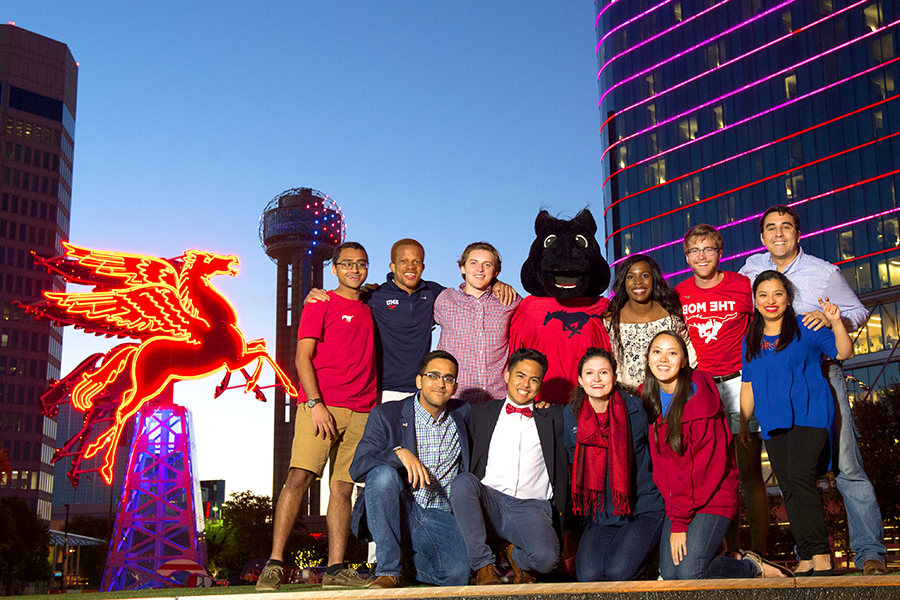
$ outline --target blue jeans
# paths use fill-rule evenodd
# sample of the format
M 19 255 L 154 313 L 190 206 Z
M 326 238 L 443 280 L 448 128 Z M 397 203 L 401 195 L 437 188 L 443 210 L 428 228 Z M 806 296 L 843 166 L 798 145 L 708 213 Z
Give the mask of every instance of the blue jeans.
M 663 512 L 652 512 L 639 515 L 621 525 L 601 525 L 591 521 L 587 525 L 577 551 L 576 562 L 576 572 L 578 581 L 584 582 L 595 581 L 629 581 L 634 579 L 644 570 L 647 557 L 659 543 L 664 517 Z
M 844 499 L 847 517 L 851 550 L 855 553 L 854 562 L 860 570 L 866 560 L 875 559 L 884 562 L 886 551 L 883 541 L 884 537 L 882 517 L 875 495 L 874 489 L 865 472 L 858 446 L 858 435 L 849 402 L 846 380 L 841 365 L 831 364 L 828 369 L 828 378 L 835 396 L 839 411 L 839 418 L 835 421 L 834 439 L 837 446 L 837 486 Z
M 487 543 L 488 538 L 498 538 L 508 541 L 513 545 L 512 558 L 522 569 L 548 573 L 554 568 L 559 558 L 560 550 L 559 539 L 553 527 L 553 508 L 550 501 L 532 499 L 520 500 L 483 485 L 477 477 L 470 473 L 459 473 L 451 484 L 450 496 L 451 504 L 465 542 L 472 570 L 476 571 L 494 562 L 494 557 Z
M 660 572 L 663 580 L 753 578 L 758 575 L 758 567 L 751 561 L 716 555 L 723 542 L 725 534 L 731 522 L 728 518 L 717 515 L 698 513 L 693 518 L 688 527 L 686 542 L 686 555 L 679 565 L 674 565 L 670 546 L 671 521 L 666 517 L 660 543 Z
M 412 575 L 419 581 L 440 586 L 456 586 L 467 585 L 469 580 L 469 565 L 464 541 L 455 518 L 450 512 L 438 509 L 424 509 L 416 503 L 408 484 L 393 467 L 382 465 L 373 469 L 367 474 L 364 496 L 368 528 L 377 547 L 377 561 L 376 575 L 400 576 L 404 566 L 404 552 L 411 561 Z

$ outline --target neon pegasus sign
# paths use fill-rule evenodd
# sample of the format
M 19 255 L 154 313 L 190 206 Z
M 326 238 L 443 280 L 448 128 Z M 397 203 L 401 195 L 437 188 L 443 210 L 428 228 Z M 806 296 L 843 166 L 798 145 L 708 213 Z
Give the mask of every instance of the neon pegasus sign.
M 44 413 L 51 417 L 57 413 L 59 404 L 70 402 L 75 409 L 86 413 L 82 430 L 54 454 L 53 461 L 72 456 L 69 478 L 77 488 L 79 474 L 99 469 L 82 469 L 81 462 L 102 453 L 103 460 L 99 472 L 108 485 L 112 482 L 116 448 L 126 423 L 142 406 L 163 392 L 173 382 L 207 377 L 225 369 L 225 378 L 216 389 L 216 398 L 227 389 L 231 372 L 240 371 L 245 378 L 244 393 L 253 391 L 259 400 L 266 399 L 257 383 L 267 362 L 288 394 L 297 396 L 297 390 L 266 350 L 265 339 L 246 341 L 237 324 L 236 310 L 209 280 L 216 275 L 238 275 L 238 257 L 188 249 L 181 258 L 163 259 L 141 255 L 87 249 L 64 242 L 65 254 L 51 259 L 36 256 L 36 264 L 72 283 L 94 286 L 91 292 L 43 292 L 44 301 L 22 306 L 38 318 L 48 318 L 60 325 L 71 325 L 97 335 L 134 338 L 138 343 L 122 343 L 104 354 L 91 355 L 63 379 L 52 383 L 41 399 Z M 96 425 L 107 426 L 99 435 L 92 435 Z M 255 362 L 252 374 L 245 369 Z

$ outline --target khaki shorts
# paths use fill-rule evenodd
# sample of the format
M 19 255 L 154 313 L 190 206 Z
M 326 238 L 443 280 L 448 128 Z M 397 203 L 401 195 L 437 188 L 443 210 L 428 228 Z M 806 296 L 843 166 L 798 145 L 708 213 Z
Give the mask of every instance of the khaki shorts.
M 335 407 L 327 407 L 334 418 L 338 434 L 337 438 L 330 440 L 315 436 L 310 410 L 305 403 L 298 406 L 296 418 L 290 467 L 303 469 L 315 473 L 318 478 L 322 476 L 326 463 L 330 458 L 330 480 L 335 481 L 352 482 L 349 471 L 357 445 L 363 434 L 368 417 L 368 412 L 355 412 L 347 408 Z

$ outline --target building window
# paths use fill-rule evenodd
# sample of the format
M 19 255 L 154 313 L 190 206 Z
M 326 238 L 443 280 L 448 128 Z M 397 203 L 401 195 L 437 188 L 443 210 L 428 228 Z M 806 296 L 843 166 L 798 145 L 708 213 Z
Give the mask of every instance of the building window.
M 721 104 L 713 108 L 713 129 L 721 129 L 725 127 L 724 108 Z
M 793 32 L 792 21 L 792 16 L 789 10 L 782 13 L 782 32 L 786 34 Z
M 894 58 L 893 37 L 891 33 L 888 33 L 873 40 L 872 45 L 872 55 L 876 64 L 888 61 Z
M 679 133 L 682 140 L 690 140 L 695 138 L 698 130 L 696 117 L 690 117 L 679 121 Z
M 792 74 L 785 77 L 784 81 L 785 95 L 786 99 L 791 99 L 797 97 L 797 79 L 796 74 Z
M 873 32 L 883 25 L 882 16 L 882 9 L 881 2 L 877 2 L 863 9 L 866 27 L 868 27 Z

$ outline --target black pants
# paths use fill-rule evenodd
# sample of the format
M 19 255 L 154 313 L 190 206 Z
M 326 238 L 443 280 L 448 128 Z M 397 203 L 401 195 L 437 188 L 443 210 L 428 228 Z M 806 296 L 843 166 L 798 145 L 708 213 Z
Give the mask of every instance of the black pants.
M 814 555 L 831 553 L 825 525 L 823 503 L 817 484 L 818 475 L 827 469 L 829 438 L 827 429 L 799 426 L 788 430 L 783 430 L 773 434 L 765 443 L 771 466 L 777 478 L 782 494 L 787 514 L 801 560 L 810 560 Z

